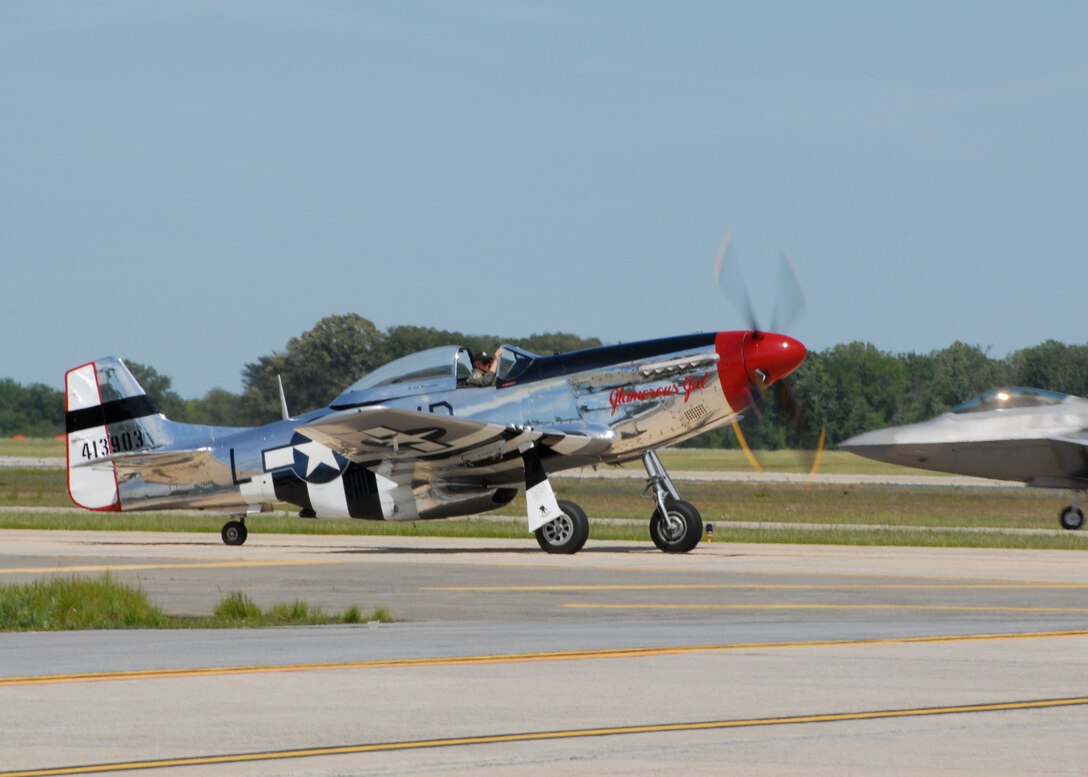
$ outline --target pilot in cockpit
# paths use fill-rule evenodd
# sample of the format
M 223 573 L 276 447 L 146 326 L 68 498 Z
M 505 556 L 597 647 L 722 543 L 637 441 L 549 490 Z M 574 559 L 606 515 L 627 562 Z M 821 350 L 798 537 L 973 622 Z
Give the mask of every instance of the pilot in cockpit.
M 473 370 L 466 383 L 471 386 L 490 386 L 494 384 L 496 379 L 496 372 L 502 347 L 492 356 L 485 351 L 478 353 L 473 362 Z

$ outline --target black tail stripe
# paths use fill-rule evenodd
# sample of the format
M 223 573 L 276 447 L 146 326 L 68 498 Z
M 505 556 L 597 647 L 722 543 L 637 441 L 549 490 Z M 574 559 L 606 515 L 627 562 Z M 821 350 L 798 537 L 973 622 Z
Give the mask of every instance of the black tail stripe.
M 140 395 L 107 402 L 102 405 L 66 412 L 66 429 L 69 434 L 87 429 L 145 417 L 157 414 L 155 407 L 146 395 Z

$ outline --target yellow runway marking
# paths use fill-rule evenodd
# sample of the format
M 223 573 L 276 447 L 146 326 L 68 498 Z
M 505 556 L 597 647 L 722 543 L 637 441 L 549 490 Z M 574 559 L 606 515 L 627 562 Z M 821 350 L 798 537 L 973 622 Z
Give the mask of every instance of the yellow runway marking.
M 770 584 L 746 583 L 638 584 L 557 585 L 515 586 L 441 586 L 419 587 L 419 591 L 447 592 L 514 593 L 535 592 L 651 591 L 668 590 L 889 590 L 993 590 L 1046 589 L 1088 589 L 1088 583 L 1037 583 L 1033 582 L 1015 583 L 950 583 L 840 584 Z
M 937 643 L 1088 637 L 1088 630 L 899 637 L 856 640 L 830 640 L 787 642 L 762 642 L 608 649 L 422 658 L 276 665 L 163 669 L 13 677 L 0 678 L 0 686 L 34 685 L 91 682 L 141 680 L 271 673 L 471 665 L 632 658 L 733 651 L 870 646 Z
M 567 603 L 559 606 L 570 609 L 589 609 L 656 610 L 870 610 L 977 612 L 1054 613 L 1088 613 L 1088 607 L 1033 607 L 970 605 L 910 605 L 888 604 L 749 604 L 629 603 L 606 604 L 602 603 Z
M 347 562 L 335 559 L 310 559 L 308 560 L 246 560 L 168 563 L 106 564 L 44 567 L 0 568 L 0 574 L 40 574 L 90 572 L 109 572 L 183 569 L 214 569 L 237 568 L 278 567 L 342 564 Z
M 1062 698 L 932 707 L 784 716 L 776 717 L 618 726 L 427 739 L 292 749 L 260 752 L 93 764 L 87 765 L 0 772 L 0 777 L 51 777 L 189 766 L 205 766 L 330 756 L 402 751 L 450 747 L 578 739 L 613 736 L 721 730 L 788 725 L 816 724 L 965 714 L 1048 709 L 1088 705 L 1088 697 Z

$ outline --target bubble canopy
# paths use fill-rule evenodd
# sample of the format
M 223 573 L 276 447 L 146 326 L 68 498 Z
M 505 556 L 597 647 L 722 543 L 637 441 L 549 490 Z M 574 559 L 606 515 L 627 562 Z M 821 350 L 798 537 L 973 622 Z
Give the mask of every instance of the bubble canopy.
M 433 391 L 448 391 L 465 384 L 473 369 L 471 352 L 466 346 L 448 345 L 430 349 L 400 358 L 369 373 L 344 391 L 330 406 L 335 408 L 405 396 L 411 396 Z M 509 345 L 502 345 L 500 352 L 497 373 L 499 381 L 518 376 L 538 355 Z

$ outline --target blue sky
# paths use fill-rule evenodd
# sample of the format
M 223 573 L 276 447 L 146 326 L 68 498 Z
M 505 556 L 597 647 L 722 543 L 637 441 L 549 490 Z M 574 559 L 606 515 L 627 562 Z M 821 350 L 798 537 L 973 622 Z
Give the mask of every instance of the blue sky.
M 0 263 L 0 376 L 61 387 L 64 369 L 109 353 L 153 365 L 186 397 L 217 386 L 240 391 L 242 365 L 278 349 L 328 314 L 359 313 L 383 328 L 403 323 L 514 336 L 560 329 L 613 342 L 744 326 L 742 319 L 713 282 L 713 258 L 723 232 L 732 230 L 756 309 L 770 319 L 778 249 L 788 249 L 802 277 L 809 305 L 789 331 L 815 350 L 860 339 L 892 352 L 928 352 L 960 339 L 1000 355 L 1050 339 L 1086 342 L 1088 242 L 1088 6 L 1082 3 L 755 3 L 480 2 L 6 3 L 0 5 Z

